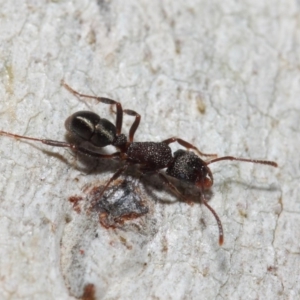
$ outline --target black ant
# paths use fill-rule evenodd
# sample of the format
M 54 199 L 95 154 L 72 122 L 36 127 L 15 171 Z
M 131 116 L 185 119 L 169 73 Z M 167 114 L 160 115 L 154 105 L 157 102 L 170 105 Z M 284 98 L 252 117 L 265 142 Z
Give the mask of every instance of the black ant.
M 76 143 L 69 143 L 46 139 L 35 138 L 31 137 L 19 135 L 0 130 L 0 134 L 6 135 L 16 138 L 30 140 L 57 147 L 62 147 L 69 148 L 76 152 L 96 158 L 118 158 L 124 163 L 107 182 L 99 195 L 99 200 L 104 192 L 112 182 L 118 178 L 130 165 L 139 164 L 139 170 L 144 174 L 157 174 L 166 185 L 178 196 L 189 204 L 189 200 L 185 198 L 160 170 L 166 169 L 166 174 L 177 179 L 191 184 L 197 187 L 200 191 L 202 203 L 209 209 L 214 216 L 217 222 L 219 231 L 219 245 L 223 244 L 224 235 L 221 221 L 214 209 L 208 204 L 204 196 L 204 190 L 209 189 L 213 184 L 213 176 L 211 171 L 208 166 L 213 163 L 224 160 L 231 160 L 263 164 L 277 167 L 277 163 L 272 161 L 239 158 L 231 156 L 226 156 L 217 158 L 215 154 L 206 154 L 201 152 L 193 145 L 179 138 L 173 137 L 160 142 L 134 142 L 134 135 L 140 123 L 141 117 L 137 112 L 129 109 L 123 109 L 121 103 L 111 99 L 82 94 L 74 90 L 68 85 L 62 81 L 62 85 L 68 90 L 76 96 L 94 99 L 102 103 L 116 106 L 116 125 L 94 113 L 90 111 L 80 111 L 73 114 L 65 120 L 65 126 L 68 132 L 76 139 Z M 122 132 L 123 113 L 135 117 L 135 119 L 129 131 L 129 140 Z M 119 150 L 111 154 L 104 154 L 97 151 L 109 144 L 115 147 Z M 172 155 L 172 151 L 169 145 L 176 142 L 188 150 L 178 150 Z M 205 161 L 197 155 L 215 158 Z M 189 150 L 194 150 L 198 155 L 190 151 Z M 93 150 L 88 146 L 92 146 Z

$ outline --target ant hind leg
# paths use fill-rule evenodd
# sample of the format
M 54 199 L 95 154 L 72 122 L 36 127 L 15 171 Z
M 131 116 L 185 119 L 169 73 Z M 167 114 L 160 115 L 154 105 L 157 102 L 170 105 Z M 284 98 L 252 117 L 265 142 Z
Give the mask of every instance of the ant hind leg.
M 0 135 L 3 135 L 18 139 L 31 140 L 29 141 L 39 142 L 47 145 L 56 147 L 69 148 L 76 152 L 96 158 L 109 158 L 120 157 L 120 152 L 116 152 L 111 154 L 103 154 L 96 152 L 90 150 L 79 145 L 79 146 L 75 144 L 64 142 L 54 140 L 46 139 L 42 139 L 26 136 L 19 135 L 0 130 Z
M 123 118 L 123 111 L 121 103 L 119 102 L 108 98 L 102 97 L 93 96 L 84 94 L 78 92 L 72 88 L 62 80 L 61 83 L 68 91 L 77 96 L 82 97 L 88 98 L 90 99 L 94 99 L 102 103 L 110 105 L 116 105 L 117 112 L 116 119 L 116 129 L 117 135 L 120 135 L 121 134 Z
M 124 109 L 123 112 L 131 116 L 135 116 L 135 120 L 132 125 L 129 132 L 129 142 L 133 142 L 134 135 L 139 125 L 141 118 L 141 117 L 138 113 L 134 111 L 129 109 Z

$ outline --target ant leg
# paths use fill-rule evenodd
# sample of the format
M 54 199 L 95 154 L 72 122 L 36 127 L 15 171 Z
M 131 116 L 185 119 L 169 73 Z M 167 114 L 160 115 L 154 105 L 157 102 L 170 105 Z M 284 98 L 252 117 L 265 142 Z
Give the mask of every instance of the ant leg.
M 198 148 L 191 144 L 179 138 L 173 137 L 166 140 L 162 141 L 164 143 L 168 144 L 168 145 L 175 142 L 179 143 L 182 146 L 188 149 L 188 150 L 192 149 L 196 151 L 200 156 L 212 156 L 216 157 L 218 155 L 216 154 L 206 154 L 200 151 Z
M 67 90 L 73 94 L 78 96 L 87 98 L 94 99 L 102 103 L 112 105 L 116 105 L 117 112 L 116 117 L 116 129 L 117 135 L 121 135 L 123 116 L 123 111 L 121 103 L 117 101 L 108 98 L 102 97 L 92 96 L 90 95 L 82 94 L 78 92 L 73 89 L 67 84 L 62 80 L 61 83 Z
M 164 184 L 166 184 L 176 195 L 187 203 L 187 204 L 192 205 L 193 205 L 193 202 L 185 198 L 183 194 L 182 196 L 182 192 L 181 194 L 176 187 L 168 180 L 166 176 L 165 176 L 161 173 L 160 172 L 156 172 L 162 180 Z
M 277 167 L 278 166 L 276 162 L 264 160 L 249 159 L 241 158 L 230 156 L 224 156 L 226 157 L 222 157 L 210 160 L 211 161 L 206 162 L 207 165 L 218 161 L 227 160 L 231 160 L 247 162 L 262 164 L 269 165 L 275 167 Z
M 76 152 L 97 158 L 107 158 L 120 157 L 121 152 L 117 152 L 110 154 L 103 154 L 96 152 L 90 150 L 75 144 L 46 139 L 41 139 L 25 136 L 15 134 L 0 130 L 0 135 L 4 135 L 18 139 L 22 139 L 29 140 L 42 143 L 48 145 L 52 146 L 57 147 L 69 148 Z
M 132 142 L 133 142 L 134 135 L 139 125 L 141 118 L 141 117 L 138 113 L 134 111 L 129 109 L 126 109 L 122 111 L 131 116 L 135 116 L 135 120 L 132 125 L 129 132 L 129 141 Z
M 117 179 L 124 171 L 128 168 L 129 164 L 125 164 L 125 165 L 118 169 L 114 174 L 107 182 L 101 192 L 97 198 L 100 199 L 101 199 L 105 191 L 111 183 Z
M 219 217 L 215 211 L 207 202 L 204 196 L 203 191 L 200 192 L 202 202 L 211 212 L 215 218 L 218 225 L 219 233 L 219 243 L 220 247 L 222 245 L 224 240 L 224 236 L 223 227 L 221 221 Z M 161 173 L 157 172 L 160 177 L 166 185 L 172 189 L 174 193 L 190 205 L 194 204 L 193 203 L 185 198 L 170 181 Z

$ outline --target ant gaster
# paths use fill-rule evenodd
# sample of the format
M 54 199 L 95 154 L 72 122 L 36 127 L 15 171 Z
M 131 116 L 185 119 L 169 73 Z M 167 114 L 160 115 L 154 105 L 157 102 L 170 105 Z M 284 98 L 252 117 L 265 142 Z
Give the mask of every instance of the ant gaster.
M 219 244 L 223 245 L 224 235 L 221 221 L 214 209 L 208 204 L 204 196 L 204 190 L 209 189 L 213 184 L 213 175 L 208 165 L 223 160 L 231 160 L 263 164 L 277 167 L 277 163 L 271 161 L 239 158 L 231 156 L 227 156 L 216 158 L 216 154 L 206 154 L 201 152 L 193 145 L 179 138 L 173 137 L 160 142 L 134 142 L 134 135 L 139 125 L 141 117 L 137 112 L 129 109 L 123 109 L 121 103 L 111 99 L 81 94 L 62 81 L 62 85 L 68 90 L 76 96 L 94 99 L 102 103 L 116 106 L 116 125 L 94 113 L 90 111 L 80 111 L 75 113 L 68 117 L 65 123 L 66 130 L 78 141 L 74 143 L 69 143 L 46 139 L 36 138 L 14 134 L 1 130 L 0 134 L 10 136 L 16 138 L 30 140 L 57 147 L 62 147 L 69 148 L 76 152 L 96 158 L 119 158 L 124 163 L 107 182 L 99 196 L 100 199 L 107 187 L 123 173 L 130 165 L 135 164 L 139 165 L 139 170 L 143 173 L 156 173 L 161 179 L 174 193 L 185 201 L 189 203 L 191 202 L 183 196 L 160 170 L 165 169 L 167 175 L 196 186 L 200 191 L 201 199 L 202 203 L 209 209 L 214 216 L 217 222 L 219 231 Z M 129 140 L 122 132 L 123 113 L 135 117 L 135 119 L 129 131 Z M 117 152 L 110 154 L 99 153 L 97 149 L 110 145 L 118 148 Z M 188 150 L 178 150 L 172 155 L 172 151 L 169 145 L 176 142 Z M 206 161 L 202 160 L 199 156 L 215 157 Z M 89 147 L 87 145 L 93 146 L 93 150 Z M 189 150 L 194 150 L 198 155 L 193 152 Z

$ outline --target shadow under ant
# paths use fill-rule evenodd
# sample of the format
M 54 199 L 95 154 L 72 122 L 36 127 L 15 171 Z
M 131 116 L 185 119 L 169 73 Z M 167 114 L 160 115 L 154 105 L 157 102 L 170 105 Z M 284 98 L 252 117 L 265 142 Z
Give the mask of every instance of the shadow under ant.
M 217 223 L 219 231 L 219 245 L 223 244 L 224 236 L 222 224 L 218 215 L 208 202 L 211 197 L 210 190 L 214 182 L 212 173 L 209 165 L 216 162 L 227 160 L 261 164 L 277 167 L 277 163 L 272 161 L 242 158 L 231 156 L 218 157 L 214 154 L 205 154 L 193 145 L 182 139 L 173 136 L 161 142 L 134 142 L 134 135 L 139 125 L 141 117 L 137 112 L 129 109 L 123 109 L 121 103 L 111 99 L 81 94 L 62 81 L 62 85 L 75 96 L 93 99 L 116 108 L 116 119 L 115 124 L 91 111 L 79 111 L 69 116 L 65 122 L 66 131 L 74 138 L 74 142 L 65 142 L 19 135 L 0 130 L 0 134 L 15 138 L 39 142 L 50 146 L 71 149 L 86 166 L 89 160 L 80 156 L 89 156 L 93 158 L 93 167 L 89 173 L 97 172 L 98 168 L 96 161 L 106 159 L 108 164 L 101 163 L 101 172 L 113 169 L 115 159 L 119 162 L 119 167 L 105 184 L 102 190 L 95 188 L 89 192 L 94 193 L 91 207 L 97 207 L 97 201 L 109 192 L 114 183 L 134 165 L 145 177 L 156 175 L 160 182 L 170 190 L 180 199 L 190 204 L 197 201 L 182 193 L 178 182 L 186 183 L 192 191 L 196 187 L 200 196 L 200 201 L 213 215 Z M 123 114 L 134 117 L 128 136 L 122 133 Z M 175 142 L 187 150 L 178 150 L 173 153 L 170 147 Z M 106 153 L 101 151 L 107 146 L 113 146 L 118 152 Z M 199 157 L 211 157 L 205 161 Z M 128 196 L 131 192 L 129 186 L 124 185 L 129 191 Z M 55 154 L 55 156 L 61 159 L 60 155 Z M 177 181 L 174 184 L 172 178 Z

